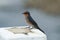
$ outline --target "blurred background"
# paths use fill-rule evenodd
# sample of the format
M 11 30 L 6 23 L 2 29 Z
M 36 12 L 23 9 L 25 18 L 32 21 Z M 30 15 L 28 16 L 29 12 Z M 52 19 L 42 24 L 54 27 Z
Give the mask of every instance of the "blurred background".
M 0 27 L 6 27 L 19 26 L 26 26 L 27 25 L 25 21 L 24 16 L 21 14 L 27 10 L 31 13 L 32 18 L 36 21 L 40 28 L 44 30 L 46 33 L 48 40 L 60 40 L 60 0 L 0 0 Z

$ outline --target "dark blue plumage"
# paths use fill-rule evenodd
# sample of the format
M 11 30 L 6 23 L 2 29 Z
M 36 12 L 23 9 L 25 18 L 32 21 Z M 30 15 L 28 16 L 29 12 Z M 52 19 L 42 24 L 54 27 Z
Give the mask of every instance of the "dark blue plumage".
M 25 16 L 27 23 L 34 26 L 34 28 L 36 28 L 43 32 L 44 34 L 45 32 L 41 29 L 39 28 L 37 24 L 33 19 L 28 11 L 27 11 L 23 13 Z
M 38 29 L 44 33 L 46 33 L 41 29 L 39 28 L 37 24 L 30 15 L 29 17 L 28 15 L 28 20 L 33 24 L 31 25 L 35 25 L 33 26 Z

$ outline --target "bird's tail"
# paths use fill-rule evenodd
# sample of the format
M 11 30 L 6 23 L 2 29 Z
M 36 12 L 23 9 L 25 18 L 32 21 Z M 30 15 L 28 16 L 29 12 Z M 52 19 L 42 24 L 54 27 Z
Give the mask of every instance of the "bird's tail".
M 38 29 L 45 34 L 45 32 L 37 26 L 34 27 Z
M 45 32 L 41 29 L 39 27 L 39 30 L 43 32 L 45 35 Z

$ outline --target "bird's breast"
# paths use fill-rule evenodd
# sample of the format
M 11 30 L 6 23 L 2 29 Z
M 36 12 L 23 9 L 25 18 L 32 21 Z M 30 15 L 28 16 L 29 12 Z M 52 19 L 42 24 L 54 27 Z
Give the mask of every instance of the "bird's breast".
M 29 18 L 26 18 L 26 22 L 30 25 L 32 25 L 32 24 L 29 20 Z

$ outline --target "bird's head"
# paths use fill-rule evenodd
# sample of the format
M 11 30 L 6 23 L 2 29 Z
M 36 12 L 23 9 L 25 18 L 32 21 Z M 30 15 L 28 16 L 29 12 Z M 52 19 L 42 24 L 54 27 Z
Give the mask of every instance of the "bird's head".
M 24 14 L 24 16 L 30 16 L 30 12 L 26 11 L 22 14 Z

